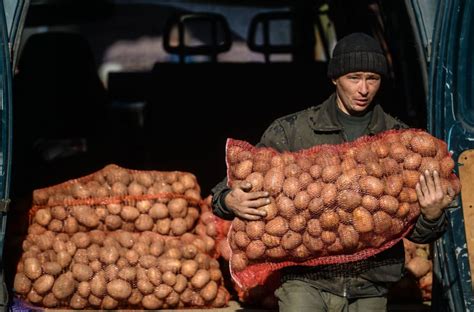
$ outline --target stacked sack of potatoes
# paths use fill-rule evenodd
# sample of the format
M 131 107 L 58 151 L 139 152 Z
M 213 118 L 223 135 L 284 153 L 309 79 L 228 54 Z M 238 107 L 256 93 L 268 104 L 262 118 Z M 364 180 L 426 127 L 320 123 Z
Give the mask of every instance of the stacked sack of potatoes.
M 132 171 L 112 165 L 92 175 L 34 192 L 34 205 L 30 212 L 31 219 L 14 282 L 14 291 L 20 298 L 37 307 L 87 309 L 148 309 L 198 307 L 221 307 L 227 304 L 229 295 L 223 286 L 222 274 L 216 259 L 216 234 L 200 214 L 202 206 L 207 204 L 201 200 L 199 186 L 193 174 L 180 172 Z

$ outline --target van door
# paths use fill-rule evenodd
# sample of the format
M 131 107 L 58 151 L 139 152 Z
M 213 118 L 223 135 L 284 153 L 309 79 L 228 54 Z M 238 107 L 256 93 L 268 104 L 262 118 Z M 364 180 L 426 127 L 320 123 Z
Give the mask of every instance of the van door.
M 0 115 L 0 198 L 0 284 L 0 311 L 7 311 L 7 292 L 4 281 L 3 268 L 3 250 L 5 235 L 9 197 L 10 168 L 11 158 L 11 125 L 12 85 L 11 87 L 12 78 L 13 48 L 16 47 L 16 40 L 20 23 L 23 20 L 27 1 L 21 0 L 2 0 L 0 3 Z
M 458 161 L 457 174 L 469 159 L 465 153 L 474 148 L 474 99 L 473 95 L 474 83 L 472 77 L 474 67 L 472 61 L 468 61 L 472 56 L 474 46 L 472 13 L 474 15 L 474 2 L 461 0 L 443 0 L 438 2 L 436 21 L 433 34 L 432 53 L 430 65 L 428 107 L 428 128 L 430 132 L 448 143 L 448 148 L 453 154 L 453 158 Z M 466 240 L 466 229 L 470 230 L 473 220 L 470 223 L 466 213 L 472 205 L 466 203 L 466 199 L 470 192 L 472 179 L 465 180 L 461 173 L 461 182 L 463 186 L 461 197 L 455 202 L 449 210 L 449 224 L 447 233 L 435 244 L 435 252 L 434 273 L 438 283 L 434 283 L 432 307 L 436 310 L 446 310 L 449 306 L 449 311 L 470 311 L 474 308 L 468 250 L 472 255 L 474 244 L 470 247 L 467 241 L 472 241 L 472 237 Z

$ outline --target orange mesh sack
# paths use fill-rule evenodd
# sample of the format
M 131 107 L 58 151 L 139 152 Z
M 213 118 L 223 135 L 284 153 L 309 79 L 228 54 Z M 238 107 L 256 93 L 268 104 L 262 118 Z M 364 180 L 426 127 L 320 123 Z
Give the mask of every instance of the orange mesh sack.
M 38 228 L 32 228 L 23 244 L 24 253 L 18 265 L 13 287 L 16 295 L 36 307 L 86 309 L 166 309 L 190 307 L 222 307 L 227 305 L 230 295 L 224 287 L 219 263 L 194 243 L 200 237 L 189 233 L 179 237 L 165 236 L 151 232 L 132 233 L 123 231 L 105 232 L 98 230 L 93 230 L 87 233 L 81 232 L 71 235 L 49 231 L 38 232 Z
M 30 212 L 30 217 L 35 217 L 32 223 L 55 232 L 63 232 L 71 234 L 76 232 L 96 229 L 111 231 L 120 229 L 133 232 L 151 231 L 166 235 L 173 235 L 178 236 L 184 233 L 192 231 L 199 217 L 199 206 L 201 202 L 200 188 L 194 175 L 190 173 L 174 171 L 170 172 L 129 170 L 113 165 L 108 165 L 104 169 L 87 176 L 43 189 L 35 190 L 33 194 L 33 207 Z
M 342 263 L 364 259 L 393 246 L 410 231 L 420 212 L 415 186 L 419 180 L 420 172 L 427 170 L 436 170 L 440 173 L 442 188 L 452 186 L 456 193 L 460 192 L 460 182 L 452 172 L 455 165 L 444 142 L 419 129 L 392 130 L 370 137 L 363 137 L 353 142 L 336 145 L 321 145 L 297 152 L 279 153 L 270 148 L 257 148 L 245 142 L 231 139 L 227 141 L 226 151 L 227 173 L 229 186 L 244 180 L 252 183 L 252 191 L 268 191 L 271 196 L 271 203 L 261 208 L 268 213 L 261 221 L 246 221 L 236 218 L 232 223 L 228 238 L 232 253 L 230 264 L 233 278 L 244 288 L 263 284 L 269 273 L 283 267 L 294 265 L 312 265 Z
M 27 236 L 22 245 L 23 253 L 17 265 L 17 271 L 14 282 L 14 291 L 18 298 L 36 307 L 86 309 L 150 309 L 194 307 L 221 307 L 227 305 L 230 296 L 223 286 L 223 278 L 216 256 L 215 240 L 217 236 L 207 215 L 199 210 L 207 206 L 200 196 L 199 187 L 193 174 L 182 172 L 135 171 L 111 165 L 91 175 L 33 192 L 34 204 L 30 211 L 30 223 Z

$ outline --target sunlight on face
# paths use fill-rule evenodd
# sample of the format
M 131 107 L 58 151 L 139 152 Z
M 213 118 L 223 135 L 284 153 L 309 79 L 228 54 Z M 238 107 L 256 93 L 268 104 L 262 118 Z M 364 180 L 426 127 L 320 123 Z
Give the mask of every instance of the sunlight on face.
M 368 72 L 352 72 L 333 80 L 333 82 L 336 86 L 337 102 L 338 107 L 345 113 L 351 115 L 356 115 L 364 112 L 369 107 L 378 91 L 380 87 L 381 77 L 379 74 Z

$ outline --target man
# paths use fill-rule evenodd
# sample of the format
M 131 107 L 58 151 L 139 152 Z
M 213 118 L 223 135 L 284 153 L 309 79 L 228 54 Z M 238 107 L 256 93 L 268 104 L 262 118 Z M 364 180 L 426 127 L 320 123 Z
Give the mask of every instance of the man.
M 378 43 L 371 37 L 362 33 L 354 33 L 343 38 L 337 43 L 328 67 L 328 75 L 336 87 L 336 92 L 320 105 L 280 118 L 273 122 L 263 135 L 259 146 L 271 147 L 279 151 L 296 151 L 320 144 L 337 144 L 353 140 L 364 135 L 371 135 L 390 129 L 406 128 L 407 126 L 384 112 L 374 99 L 380 87 L 381 80 L 387 73 L 386 59 Z M 308 267 L 288 267 L 282 270 L 282 285 L 275 293 L 279 300 L 280 311 L 386 311 L 388 284 L 398 281 L 402 275 L 404 260 L 404 251 L 403 242 L 401 241 L 391 248 L 365 260 L 343 264 Z M 417 243 L 429 243 L 440 237 L 445 230 L 447 220 L 443 210 L 452 200 L 454 192 L 450 189 L 446 195 L 441 188 L 438 172 L 427 172 L 421 175 L 416 190 L 421 210 L 421 214 L 408 238 Z M 213 189 L 213 212 L 224 219 L 231 219 L 236 216 L 246 220 L 260 220 L 265 213 L 255 209 L 268 203 L 269 199 L 267 192 L 250 192 L 250 183 L 243 183 L 228 189 L 224 180 Z

